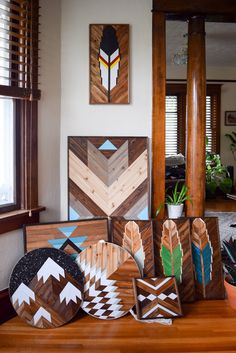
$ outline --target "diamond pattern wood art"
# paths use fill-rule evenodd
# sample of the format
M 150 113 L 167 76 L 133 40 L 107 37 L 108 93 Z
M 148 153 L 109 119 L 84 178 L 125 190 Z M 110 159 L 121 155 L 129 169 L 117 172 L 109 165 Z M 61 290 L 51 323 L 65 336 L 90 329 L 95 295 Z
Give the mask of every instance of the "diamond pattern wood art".
M 161 277 L 159 278 L 134 279 L 133 282 L 135 292 L 136 300 L 136 311 L 138 319 L 145 319 L 168 318 L 172 318 L 177 317 L 182 315 L 181 304 L 179 298 L 175 277 Z
M 155 275 L 154 259 L 153 246 L 153 240 L 152 221 L 129 221 L 116 219 L 112 219 L 112 232 L 111 230 L 112 241 L 116 244 L 126 249 L 134 258 L 139 266 L 140 271 L 143 277 L 144 276 L 150 277 Z
M 137 264 L 130 254 L 124 249 L 114 244 L 100 241 L 96 244 L 86 249 L 79 254 L 76 261 L 81 271 L 85 278 L 84 293 L 84 300 L 82 306 L 83 310 L 96 318 L 109 320 L 118 318 L 124 315 L 134 306 L 135 302 L 132 283 L 132 278 L 140 277 L 140 273 Z
M 70 256 L 59 250 L 55 249 L 41 248 L 28 253 L 18 262 L 13 271 L 10 279 L 9 290 L 10 298 L 13 306 L 20 318 L 31 325 L 40 328 L 52 328 L 60 326 L 70 321 L 75 315 L 80 307 L 82 299 L 83 282 L 83 278 L 78 267 Z
M 214 217 L 210 217 L 208 218 L 199 218 L 191 219 L 192 231 L 191 230 L 192 246 L 192 251 L 193 257 L 195 278 L 196 294 L 197 299 L 224 299 L 224 290 L 222 270 L 221 255 L 219 235 L 218 219 Z
M 108 240 L 108 226 L 107 219 L 91 219 L 69 222 L 43 223 L 32 225 L 27 225 L 24 229 L 26 251 L 31 251 L 31 250 L 43 247 L 51 247 L 63 250 L 67 253 L 72 254 L 78 254 L 82 250 L 91 245 L 96 243 L 100 240 Z
M 123 24 L 116 24 L 108 25 L 98 24 L 90 25 L 90 103 L 101 103 L 106 104 L 113 103 L 129 103 L 128 76 L 129 78 L 129 59 L 128 55 L 129 43 L 129 25 Z
M 153 221 L 154 239 L 154 244 L 155 262 L 156 272 L 158 276 L 175 276 L 177 281 L 181 302 L 192 302 L 195 298 L 195 291 L 193 267 L 190 234 L 190 223 L 189 219 L 177 219 L 179 220 Z
M 139 137 L 69 137 L 68 142 L 69 157 L 68 155 L 69 171 L 69 219 L 78 219 L 82 217 L 95 216 L 121 216 L 127 219 L 140 219 L 144 220 L 149 218 L 149 178 L 148 155 L 148 142 L 147 138 Z

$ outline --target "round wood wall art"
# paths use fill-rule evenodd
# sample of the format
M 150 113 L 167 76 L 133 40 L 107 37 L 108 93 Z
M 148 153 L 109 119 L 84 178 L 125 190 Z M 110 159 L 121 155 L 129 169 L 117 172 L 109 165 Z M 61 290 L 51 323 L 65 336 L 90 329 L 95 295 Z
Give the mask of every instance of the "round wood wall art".
M 109 320 L 118 318 L 124 315 L 134 306 L 135 302 L 134 294 L 132 284 L 132 278 L 138 278 L 140 274 L 138 266 L 132 256 L 124 249 L 117 245 L 107 242 L 101 241 L 87 248 L 80 253 L 76 259 L 76 261 L 81 271 L 85 278 L 84 289 L 84 300 L 82 306 L 83 310 L 96 318 Z
M 10 280 L 9 287 L 10 298 L 13 306 L 17 313 L 24 321 L 33 326 L 40 328 L 51 328 L 58 327 L 70 321 L 75 315 L 80 307 L 82 301 L 83 279 L 81 272 L 76 264 L 71 257 L 58 249 L 50 248 L 41 248 L 32 251 L 23 256 L 13 270 Z

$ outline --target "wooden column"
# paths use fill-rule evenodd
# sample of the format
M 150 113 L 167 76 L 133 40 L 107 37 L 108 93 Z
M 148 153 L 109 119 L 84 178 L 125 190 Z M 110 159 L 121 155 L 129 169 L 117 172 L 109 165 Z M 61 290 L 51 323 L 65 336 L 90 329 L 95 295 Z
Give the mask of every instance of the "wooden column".
M 189 20 L 188 35 L 188 58 L 187 81 L 187 134 L 186 153 L 187 157 L 186 166 L 186 181 L 192 200 L 192 204 L 188 201 L 187 206 L 186 214 L 188 217 L 193 216 L 203 216 L 204 212 L 205 186 L 205 135 L 206 95 L 205 41 L 204 19 L 201 17 L 193 17 Z
M 165 107 L 166 85 L 166 45 L 165 22 L 165 13 L 153 12 L 153 63 L 152 61 L 153 69 L 153 107 L 152 130 L 152 216 L 155 217 L 156 211 L 159 206 L 165 200 Z M 164 207 L 159 214 L 158 218 L 163 218 L 164 214 Z

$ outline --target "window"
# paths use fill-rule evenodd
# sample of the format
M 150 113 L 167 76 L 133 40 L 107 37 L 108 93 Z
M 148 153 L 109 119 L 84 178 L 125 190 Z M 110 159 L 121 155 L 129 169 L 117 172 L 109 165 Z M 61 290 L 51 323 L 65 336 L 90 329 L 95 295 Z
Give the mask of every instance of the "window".
M 180 84 L 167 84 L 166 109 L 166 155 L 180 153 L 185 154 L 185 143 L 186 109 L 186 85 Z M 206 108 L 206 134 L 208 142 L 206 149 L 206 151 L 219 153 L 220 125 L 220 103 L 221 85 L 207 85 Z
M 37 187 L 37 101 L 40 97 L 40 92 L 38 88 L 38 13 L 39 5 L 38 0 L 1 0 L 0 3 L 0 213 L 4 213 L 12 210 L 30 210 L 38 208 Z

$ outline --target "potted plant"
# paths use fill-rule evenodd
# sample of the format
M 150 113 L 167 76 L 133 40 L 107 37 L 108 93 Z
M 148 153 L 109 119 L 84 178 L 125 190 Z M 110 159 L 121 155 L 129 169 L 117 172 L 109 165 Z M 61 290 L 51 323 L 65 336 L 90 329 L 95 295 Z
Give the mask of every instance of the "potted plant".
M 184 202 L 188 200 L 188 201 L 192 202 L 191 198 L 188 194 L 188 190 L 187 186 L 184 184 L 182 184 L 179 189 L 179 183 L 178 181 L 175 185 L 174 189 L 169 193 L 167 193 L 169 187 L 166 191 L 165 204 L 167 205 L 168 217 L 169 218 L 177 218 L 181 217 L 183 211 L 184 203 Z M 164 205 L 164 203 L 163 202 L 159 207 L 156 212 L 157 216 L 161 209 Z
M 224 282 L 225 287 L 229 303 L 232 308 L 236 309 L 236 241 L 231 238 L 230 239 L 229 241 L 224 240 L 222 244 L 222 256 L 223 268 L 225 273 L 225 277 Z

